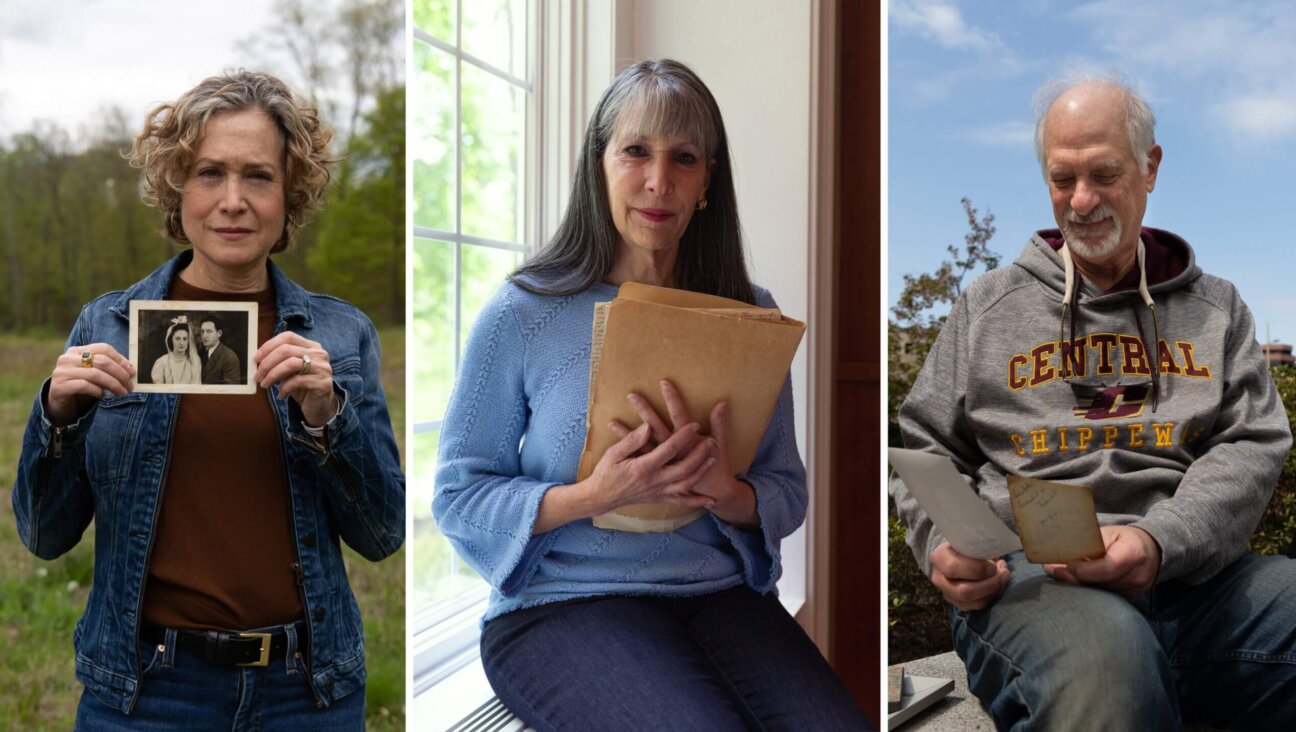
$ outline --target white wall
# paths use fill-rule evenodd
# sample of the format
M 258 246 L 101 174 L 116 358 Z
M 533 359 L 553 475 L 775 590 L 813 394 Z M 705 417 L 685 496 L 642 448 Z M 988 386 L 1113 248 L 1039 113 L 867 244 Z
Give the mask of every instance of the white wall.
M 810 3 L 779 0 L 620 0 L 616 3 L 615 70 L 647 57 L 670 57 L 688 64 L 708 86 L 718 101 L 730 140 L 741 218 L 754 281 L 770 290 L 787 316 L 806 321 L 810 310 L 808 230 L 813 213 L 810 202 L 812 17 Z M 807 376 L 806 346 L 803 342 L 792 368 L 798 445 L 806 459 Z M 804 528 L 784 542 L 785 567 L 806 566 Z M 784 594 L 805 597 L 805 585 L 791 577 L 779 586 Z

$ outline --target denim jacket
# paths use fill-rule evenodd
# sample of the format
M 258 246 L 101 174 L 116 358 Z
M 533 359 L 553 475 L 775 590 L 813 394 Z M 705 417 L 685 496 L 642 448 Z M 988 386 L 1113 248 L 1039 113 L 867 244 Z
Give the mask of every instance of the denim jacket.
M 404 479 L 379 376 L 380 357 L 375 327 L 359 309 L 338 299 L 306 292 L 269 262 L 277 309 L 276 334 L 287 329 L 319 342 L 329 354 L 342 410 L 329 425 L 323 447 L 303 431 L 300 407 L 270 391 L 279 426 L 289 484 L 294 546 L 301 568 L 297 575 L 310 637 L 311 686 L 320 707 L 360 688 L 365 680 L 363 631 L 359 611 L 346 577 L 339 538 L 374 562 L 395 552 L 403 544 L 405 525 Z M 34 555 L 50 560 L 73 548 L 93 518 L 96 524 L 93 581 L 86 608 L 74 631 L 76 677 L 105 704 L 130 713 L 140 692 L 139 623 L 149 560 L 167 474 L 172 430 L 178 408 L 178 395 L 131 392 L 121 397 L 107 393 L 86 415 L 66 427 L 54 428 L 42 409 L 49 381 L 38 395 L 26 429 L 12 499 L 21 538 Z M 103 342 L 127 354 L 130 300 L 165 300 L 174 275 L 191 261 L 192 251 L 184 251 L 129 289 L 104 295 L 85 305 L 68 339 L 69 346 Z

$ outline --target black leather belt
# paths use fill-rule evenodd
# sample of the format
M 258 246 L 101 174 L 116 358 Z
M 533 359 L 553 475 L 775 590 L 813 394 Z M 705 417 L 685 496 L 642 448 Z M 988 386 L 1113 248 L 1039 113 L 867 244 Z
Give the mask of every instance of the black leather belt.
M 271 660 L 286 657 L 288 638 L 287 632 L 280 628 L 271 633 L 229 631 L 176 629 L 176 648 L 199 656 L 209 663 L 228 665 L 263 667 Z M 165 642 L 166 628 L 158 626 L 144 626 L 140 636 L 147 642 L 160 644 Z M 298 650 L 305 652 L 307 640 L 306 622 L 300 621 L 295 624 Z

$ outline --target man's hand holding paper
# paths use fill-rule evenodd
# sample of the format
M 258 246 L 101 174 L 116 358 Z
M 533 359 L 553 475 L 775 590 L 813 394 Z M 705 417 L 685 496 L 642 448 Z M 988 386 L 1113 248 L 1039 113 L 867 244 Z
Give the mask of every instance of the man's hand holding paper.
M 1002 591 L 1009 581 L 1011 574 L 1007 564 L 1001 559 L 986 560 L 966 556 L 960 553 L 947 542 L 943 542 L 934 549 L 930 557 L 932 567 L 931 580 L 940 591 L 945 600 L 961 610 L 970 611 L 984 608 Z
M 1154 538 L 1142 529 L 1134 526 L 1117 525 L 1101 527 L 1101 532 L 1106 551 L 1104 556 L 1091 560 L 1078 560 L 1063 564 L 1045 564 L 1044 570 L 1056 580 L 1073 584 L 1085 584 L 1103 587 L 1131 599 L 1137 598 L 1149 589 L 1155 581 L 1161 562 L 1162 551 Z

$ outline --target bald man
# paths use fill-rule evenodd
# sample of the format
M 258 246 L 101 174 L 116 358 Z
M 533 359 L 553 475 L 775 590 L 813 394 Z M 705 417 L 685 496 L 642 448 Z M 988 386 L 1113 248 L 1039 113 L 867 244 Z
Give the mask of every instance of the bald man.
M 1103 558 L 1060 565 L 1033 565 L 1019 552 L 991 561 L 963 556 L 946 542 L 897 476 L 890 487 L 916 558 L 949 603 L 955 645 L 967 667 L 969 685 L 1000 729 L 1178 730 L 1182 721 L 1251 728 L 1289 728 L 1296 718 L 1296 560 L 1247 554 L 1249 539 L 1268 501 L 1292 442 L 1288 420 L 1254 336 L 1253 318 L 1230 282 L 1202 273 L 1186 240 L 1167 231 L 1143 226 L 1148 196 L 1155 188 L 1163 151 L 1154 138 L 1155 119 L 1146 102 L 1118 79 L 1085 76 L 1050 82 L 1037 95 L 1036 148 L 1058 228 L 1036 232 L 1015 264 L 978 278 L 956 304 L 899 415 L 906 447 L 948 455 L 1005 523 L 1014 525 L 1005 479 L 1010 474 L 1084 485 L 1092 491 L 1107 552 Z

